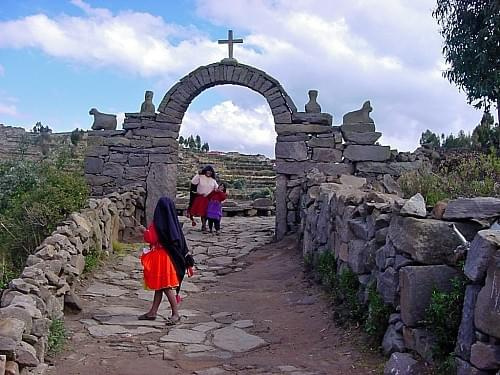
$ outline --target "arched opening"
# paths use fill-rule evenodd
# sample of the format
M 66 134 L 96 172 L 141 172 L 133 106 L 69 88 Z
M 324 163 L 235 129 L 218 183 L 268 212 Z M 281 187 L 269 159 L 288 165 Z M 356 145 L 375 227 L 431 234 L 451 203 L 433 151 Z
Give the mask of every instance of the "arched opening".
M 177 207 L 185 210 L 189 196 L 189 181 L 204 165 L 211 165 L 216 169 L 218 181 L 227 185 L 229 196 L 224 205 L 224 213 L 228 216 L 239 216 L 267 215 L 271 214 L 271 205 L 265 205 L 267 200 L 254 201 L 259 198 L 266 198 L 274 202 L 275 179 L 276 175 L 273 164 L 276 135 L 272 114 L 267 103 L 261 95 L 242 87 L 230 85 L 224 85 L 208 89 L 196 97 L 187 110 L 180 128 L 179 145 L 179 157 L 177 173 Z

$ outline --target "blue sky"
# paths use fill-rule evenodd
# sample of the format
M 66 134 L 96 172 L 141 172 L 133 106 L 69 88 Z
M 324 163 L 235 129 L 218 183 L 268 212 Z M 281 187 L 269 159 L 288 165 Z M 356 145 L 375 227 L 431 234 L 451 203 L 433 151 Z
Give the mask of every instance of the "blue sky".
M 339 124 L 344 113 L 358 108 L 369 98 L 375 111 L 371 114 L 383 136 L 381 142 L 403 151 L 416 149 L 421 132 L 429 128 L 438 133 L 456 133 L 460 128 L 469 131 L 480 121 L 481 113 L 467 105 L 464 94 L 440 76 L 444 63 L 441 53 L 442 42 L 430 13 L 435 1 L 387 0 L 383 2 L 372 0 L 340 1 L 232 0 L 107 1 L 81 0 L 0 0 L 0 124 L 31 128 L 37 120 L 57 131 L 70 131 L 77 127 L 88 129 L 93 121 L 87 111 L 94 106 L 102 112 L 118 114 L 119 119 L 127 112 L 137 112 L 147 90 L 154 90 L 154 102 L 157 106 L 164 95 L 177 80 L 197 67 L 217 61 L 227 56 L 227 47 L 217 44 L 217 39 L 225 38 L 230 27 L 245 44 L 235 46 L 235 56 L 240 62 L 255 66 L 278 79 L 302 111 L 309 89 L 319 89 L 318 100 L 324 111 L 333 114 L 335 123 Z M 181 135 L 200 134 L 214 149 L 273 155 L 275 135 L 269 109 L 262 97 L 248 89 L 230 86 L 218 86 L 202 93 L 191 104 L 181 128 Z

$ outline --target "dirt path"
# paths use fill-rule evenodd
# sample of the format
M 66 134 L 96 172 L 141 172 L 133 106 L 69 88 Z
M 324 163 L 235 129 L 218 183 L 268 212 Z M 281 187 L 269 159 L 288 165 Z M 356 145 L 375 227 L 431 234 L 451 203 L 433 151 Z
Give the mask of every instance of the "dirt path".
M 225 221 L 223 234 L 219 237 L 207 235 L 188 229 L 185 234 L 198 262 L 198 273 L 184 284 L 185 295 L 181 306 L 182 322 L 174 327 L 167 327 L 162 318 L 153 322 L 138 321 L 135 317 L 149 308 L 152 293 L 142 289 L 140 265 L 137 260 L 137 251 L 117 258 L 95 273 L 95 277 L 82 284 L 83 313 L 66 317 L 66 326 L 71 336 L 65 351 L 54 359 L 55 367 L 50 370 L 51 375 L 101 374 L 112 375 L 147 374 L 151 375 L 180 374 L 214 375 L 223 374 L 288 374 L 293 375 L 318 374 L 376 374 L 381 373 L 383 358 L 360 348 L 360 334 L 335 327 L 327 304 L 318 288 L 307 281 L 302 272 L 302 259 L 292 237 L 271 245 L 273 218 L 232 218 Z M 168 304 L 165 300 L 159 310 L 163 316 L 169 316 Z

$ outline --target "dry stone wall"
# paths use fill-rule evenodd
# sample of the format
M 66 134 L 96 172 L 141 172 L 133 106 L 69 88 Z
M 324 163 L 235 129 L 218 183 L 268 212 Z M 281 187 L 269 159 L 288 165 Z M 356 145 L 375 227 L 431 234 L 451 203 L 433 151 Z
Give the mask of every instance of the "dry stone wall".
M 145 189 L 140 188 L 120 194 L 113 193 L 106 197 L 98 199 L 90 199 L 87 208 L 79 212 L 71 214 L 52 234 L 43 241 L 34 254 L 29 256 L 26 266 L 19 277 L 11 281 L 6 289 L 2 291 L 0 313 L 0 361 L 9 374 L 43 374 L 47 368 L 45 357 L 48 347 L 48 336 L 52 321 L 63 318 L 64 308 L 80 309 L 79 297 L 74 293 L 75 283 L 82 274 L 85 266 L 85 256 L 92 252 L 100 253 L 113 251 L 113 240 L 126 240 L 136 235 L 137 221 L 143 221 Z
M 491 222 L 500 216 L 499 199 L 493 198 L 458 199 L 449 202 L 443 216 L 442 211 L 428 214 L 422 197 L 418 195 L 408 200 L 401 199 L 397 195 L 380 193 L 366 188 L 366 180 L 351 176 L 343 176 L 335 182 L 326 182 L 326 177 L 318 171 L 313 171 L 302 186 L 301 216 L 302 220 L 300 231 L 303 253 L 314 258 L 327 251 L 333 253 L 337 263 L 337 274 L 348 268 L 357 275 L 359 281 L 358 300 L 366 305 L 370 287 L 374 287 L 385 302 L 392 310 L 382 345 L 385 355 L 392 355 L 386 366 L 386 374 L 417 374 L 415 355 L 433 363 L 433 348 L 436 338 L 423 322 L 434 289 L 449 293 L 454 277 L 467 281 L 462 317 L 455 354 L 458 374 L 495 374 L 500 368 L 500 283 L 500 230 L 489 228 Z M 465 257 L 464 272 L 461 267 Z

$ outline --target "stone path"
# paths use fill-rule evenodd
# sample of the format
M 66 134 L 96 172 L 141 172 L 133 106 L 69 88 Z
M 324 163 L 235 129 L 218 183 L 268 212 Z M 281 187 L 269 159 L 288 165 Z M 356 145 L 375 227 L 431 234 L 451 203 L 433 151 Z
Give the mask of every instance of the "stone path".
M 136 246 L 137 250 L 120 256 L 113 262 L 95 272 L 95 276 L 83 284 L 80 292 L 85 308 L 81 314 L 66 316 L 66 326 L 71 336 L 67 350 L 55 359 L 56 366 L 50 370 L 50 374 L 118 374 L 122 375 L 144 373 L 153 374 L 188 374 L 207 375 L 230 374 L 273 374 L 312 375 L 329 373 L 294 364 L 285 357 L 283 362 L 271 363 L 259 363 L 258 356 L 263 350 L 269 352 L 280 341 L 269 335 L 272 323 L 266 316 L 249 315 L 252 306 L 244 307 L 238 306 L 241 288 L 235 284 L 225 289 L 223 280 L 233 274 L 247 272 L 247 254 L 272 241 L 274 217 L 238 218 L 225 219 L 223 230 L 220 236 L 204 234 L 186 224 L 186 237 L 197 262 L 195 275 L 183 282 L 181 310 L 182 321 L 174 326 L 165 326 L 165 319 L 170 313 L 166 299 L 162 303 L 159 317 L 154 321 L 140 321 L 136 318 L 150 307 L 153 292 L 144 290 L 142 283 L 142 270 L 138 256 L 140 246 Z M 297 302 L 297 306 L 312 304 L 318 300 L 318 296 L 309 296 Z M 243 282 L 244 290 L 251 290 L 253 285 Z M 241 360 L 256 356 L 254 361 Z M 254 297 L 249 294 L 246 298 L 250 301 Z M 220 305 L 227 298 L 225 305 Z

